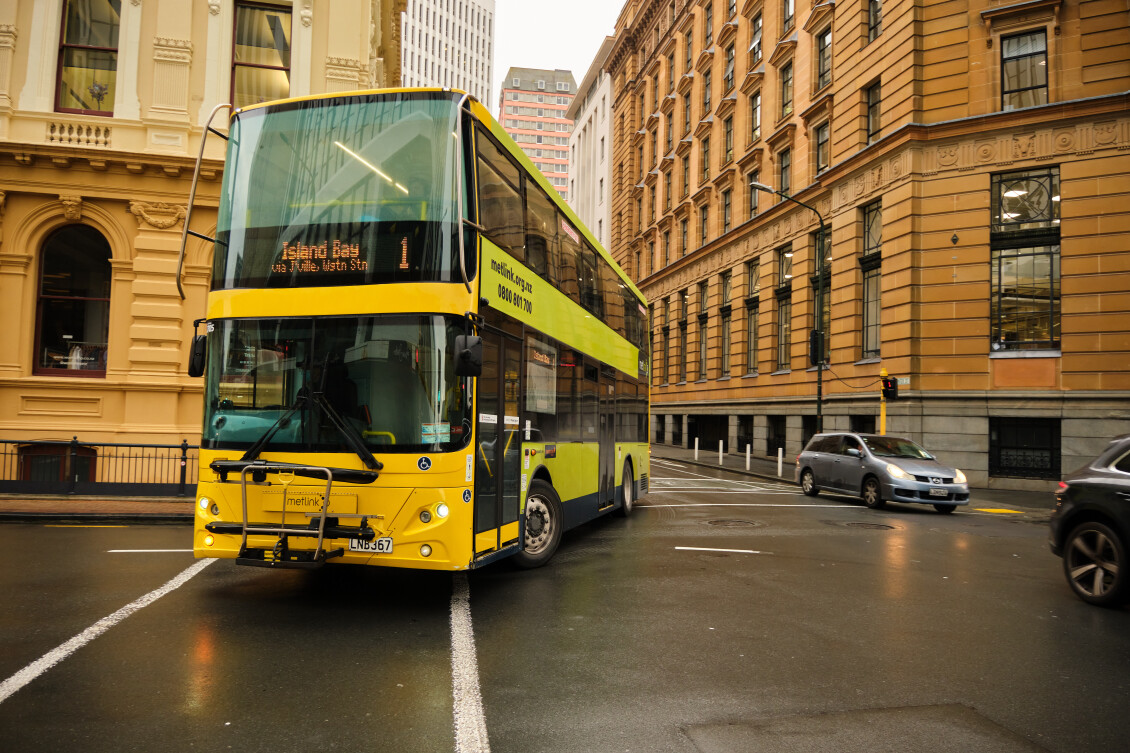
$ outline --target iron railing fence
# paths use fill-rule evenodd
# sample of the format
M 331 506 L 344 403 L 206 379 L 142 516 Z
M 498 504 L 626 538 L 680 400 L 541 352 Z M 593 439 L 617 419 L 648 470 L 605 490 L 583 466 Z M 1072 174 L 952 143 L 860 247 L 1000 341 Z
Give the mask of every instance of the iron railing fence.
M 193 496 L 196 489 L 199 447 L 184 440 L 178 445 L 81 442 L 76 435 L 71 441 L 0 439 L 0 493 L 130 496 Z

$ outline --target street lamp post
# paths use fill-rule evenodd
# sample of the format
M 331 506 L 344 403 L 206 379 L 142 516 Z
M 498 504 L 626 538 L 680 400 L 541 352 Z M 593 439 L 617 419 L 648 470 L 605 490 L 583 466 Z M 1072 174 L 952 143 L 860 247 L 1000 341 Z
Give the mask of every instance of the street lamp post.
M 825 362 L 824 333 L 822 329 L 823 322 L 825 286 L 825 265 L 822 259 L 817 267 L 817 294 L 815 324 L 811 338 L 815 338 L 816 346 L 817 389 L 816 401 L 817 413 L 816 431 L 820 434 L 823 430 L 822 399 L 822 373 Z M 749 185 L 752 189 L 774 194 L 812 211 L 817 217 L 819 224 L 818 248 L 815 250 L 818 255 L 824 253 L 824 244 L 830 242 L 826 235 L 826 227 L 820 212 L 813 207 L 767 185 L 752 180 Z

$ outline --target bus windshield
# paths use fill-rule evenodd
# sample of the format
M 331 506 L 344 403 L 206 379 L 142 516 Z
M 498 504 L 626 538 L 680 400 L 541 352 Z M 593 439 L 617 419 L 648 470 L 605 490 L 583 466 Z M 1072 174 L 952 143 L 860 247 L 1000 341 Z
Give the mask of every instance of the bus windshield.
M 436 315 L 387 315 L 381 316 L 216 320 L 208 339 L 209 352 L 202 447 L 214 449 L 249 449 L 269 434 L 262 451 L 353 452 L 345 433 L 360 437 L 371 452 L 440 452 L 461 449 L 469 439 L 471 422 L 470 378 L 455 376 L 454 339 L 465 331 L 462 318 Z
M 237 113 L 232 122 L 217 228 L 212 289 L 298 287 L 427 281 L 461 281 L 458 253 L 460 160 L 456 101 L 451 94 L 414 92 L 280 103 Z

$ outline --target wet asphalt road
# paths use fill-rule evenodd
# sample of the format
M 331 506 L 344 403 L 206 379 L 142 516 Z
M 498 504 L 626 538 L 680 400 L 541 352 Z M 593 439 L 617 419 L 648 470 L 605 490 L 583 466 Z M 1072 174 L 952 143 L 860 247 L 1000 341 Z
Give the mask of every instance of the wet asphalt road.
M 526 573 L 501 564 L 466 576 L 329 567 L 314 573 L 239 568 L 219 560 L 126 617 L 117 612 L 195 565 L 190 553 L 173 551 L 190 545 L 183 526 L 67 527 L 0 525 L 0 683 L 0 751 L 468 751 L 456 745 L 452 691 L 452 578 L 468 577 L 482 712 L 492 752 L 667 751 L 694 753 L 733 751 L 1125 751 L 1130 731 L 1130 610 L 1097 610 L 1073 598 L 1047 545 L 1043 515 L 963 511 L 944 517 L 928 507 L 896 506 L 875 512 L 842 498 L 805 498 L 795 488 L 657 460 L 650 494 L 629 520 L 603 519 L 568 534 L 550 566 Z M 59 650 L 107 617 L 96 638 Z

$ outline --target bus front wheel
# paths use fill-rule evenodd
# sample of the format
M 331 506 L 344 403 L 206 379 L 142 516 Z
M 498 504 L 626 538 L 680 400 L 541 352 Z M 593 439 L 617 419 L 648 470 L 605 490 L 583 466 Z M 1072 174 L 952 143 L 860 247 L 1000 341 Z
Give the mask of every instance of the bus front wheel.
M 549 483 L 541 479 L 536 479 L 531 483 L 526 502 L 523 549 L 512 558 L 517 566 L 526 569 L 538 567 L 549 561 L 559 545 L 563 530 L 563 523 L 560 500 L 557 494 Z

